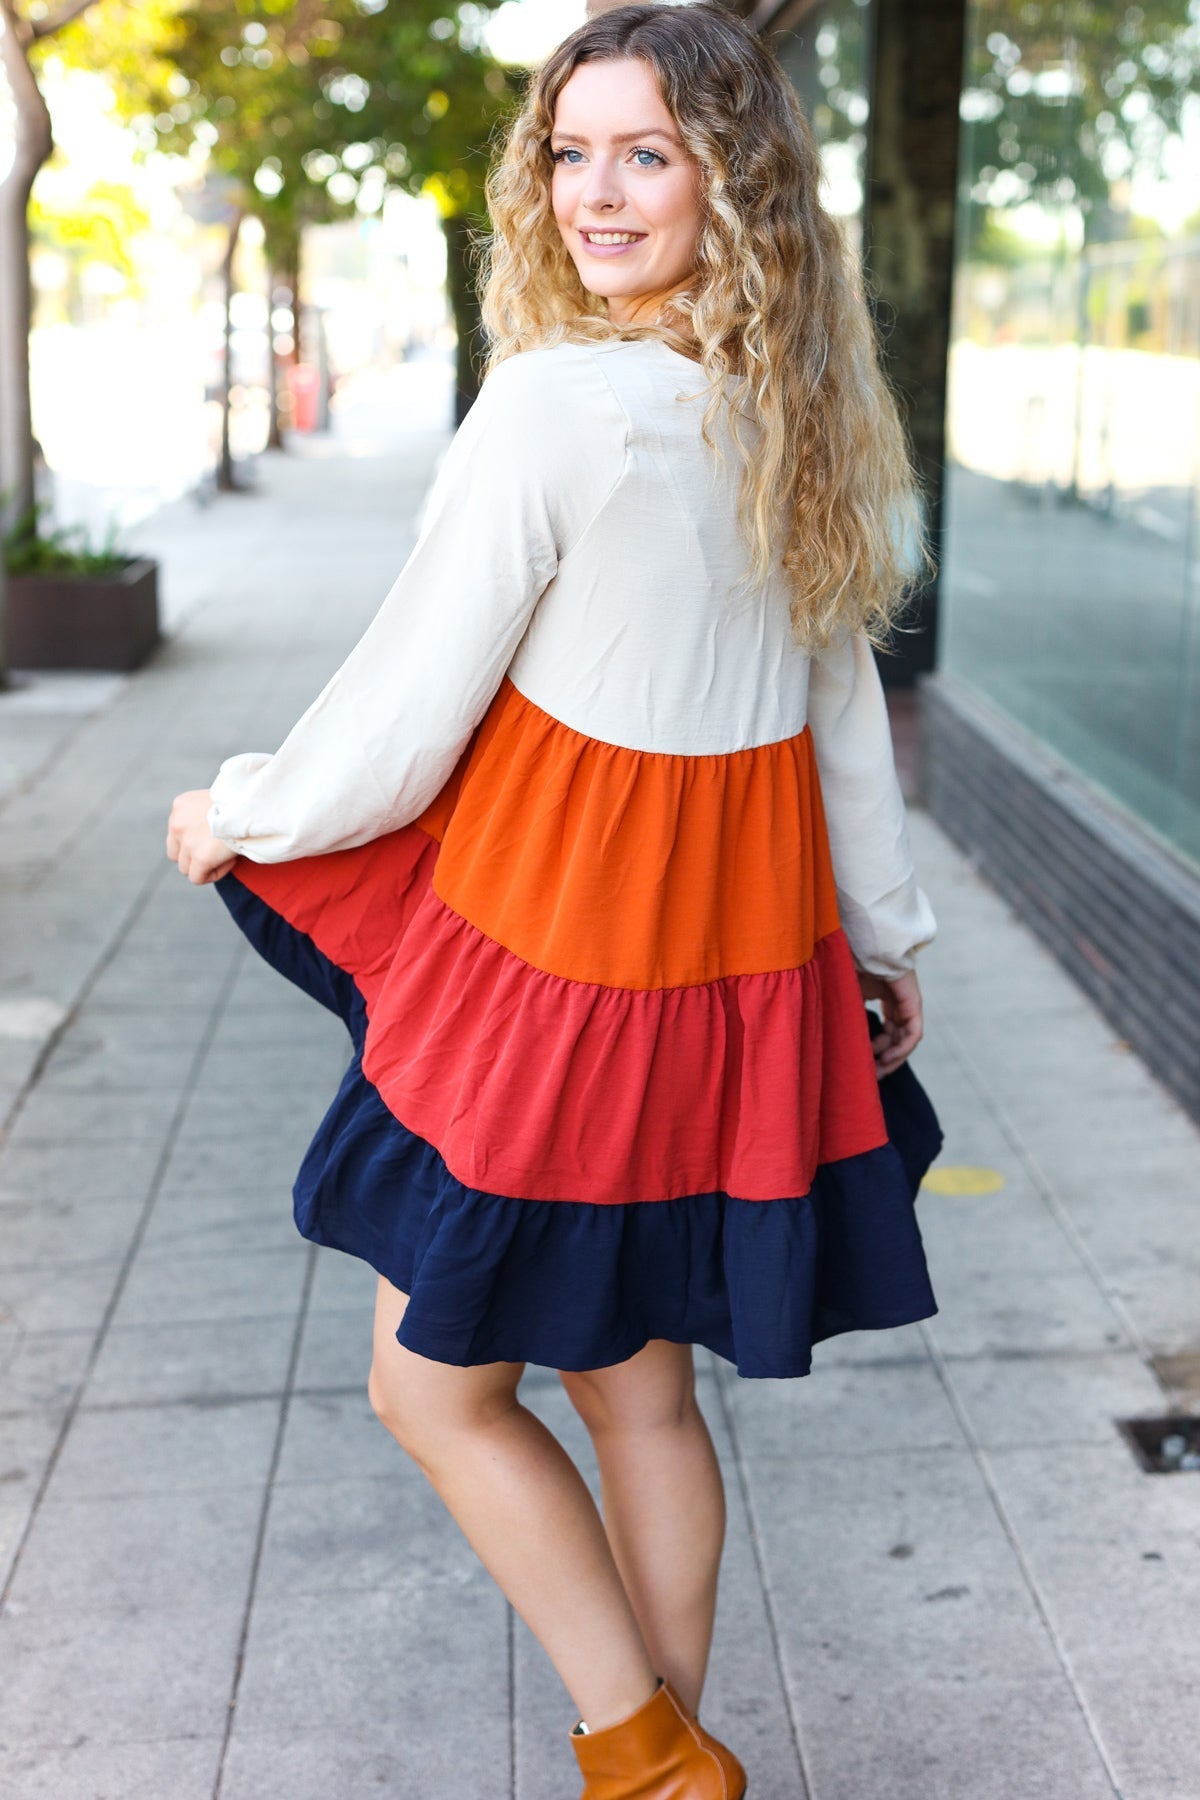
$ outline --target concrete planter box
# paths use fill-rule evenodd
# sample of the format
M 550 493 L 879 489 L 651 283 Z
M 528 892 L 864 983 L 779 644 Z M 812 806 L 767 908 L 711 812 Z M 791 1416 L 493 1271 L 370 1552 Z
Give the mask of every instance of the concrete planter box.
M 12 669 L 57 669 L 131 671 L 140 665 L 159 641 L 157 590 L 158 565 L 150 559 L 135 559 L 109 575 L 26 574 L 8 575 L 4 634 L 6 659 Z

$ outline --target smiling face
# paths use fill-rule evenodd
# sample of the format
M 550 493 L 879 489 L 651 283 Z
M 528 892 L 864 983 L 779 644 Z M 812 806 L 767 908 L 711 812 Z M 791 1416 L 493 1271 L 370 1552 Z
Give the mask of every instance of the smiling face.
M 699 167 L 685 151 L 649 64 L 639 57 L 581 63 L 558 93 L 551 144 L 553 158 L 552 201 L 557 225 L 586 289 L 608 300 L 610 316 L 619 324 L 651 322 L 668 296 L 685 289 L 694 270 L 702 214 Z

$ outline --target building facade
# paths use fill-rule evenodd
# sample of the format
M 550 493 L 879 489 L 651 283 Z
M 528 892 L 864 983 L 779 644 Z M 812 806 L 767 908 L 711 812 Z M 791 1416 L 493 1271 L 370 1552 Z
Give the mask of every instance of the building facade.
M 766 0 L 750 15 L 782 54 L 823 142 L 834 208 L 858 204 L 851 225 L 864 253 L 892 375 L 909 415 L 940 553 L 937 587 L 921 598 L 921 642 L 885 676 L 917 684 L 925 733 L 925 798 L 938 819 L 1058 954 L 1117 1027 L 1193 1111 L 1200 1115 L 1200 20 L 1188 0 L 1088 9 L 1058 0 L 971 0 L 934 7 L 925 0 Z

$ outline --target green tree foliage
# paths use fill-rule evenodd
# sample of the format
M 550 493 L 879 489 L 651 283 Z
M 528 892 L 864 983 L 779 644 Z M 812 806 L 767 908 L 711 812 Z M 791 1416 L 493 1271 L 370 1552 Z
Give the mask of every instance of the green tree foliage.
M 1110 0 L 976 0 L 973 47 L 962 106 L 973 132 L 972 162 L 982 206 L 972 209 L 974 232 L 985 230 L 986 208 L 1008 208 L 1030 199 L 1078 205 L 1089 237 L 1104 237 L 1111 187 L 1135 168 L 1160 169 L 1167 141 L 1180 131 L 1183 102 L 1195 90 L 1200 61 L 1200 23 L 1189 0 L 1145 0 L 1139 5 Z
M 434 196 L 444 220 L 451 259 L 451 287 L 460 336 L 459 387 L 468 396 L 476 385 L 468 351 L 477 322 L 463 265 L 472 231 L 485 223 L 484 181 L 491 132 L 518 92 L 524 77 L 501 66 L 485 51 L 482 29 L 498 0 L 448 7 L 445 0 L 192 0 L 164 20 L 150 77 L 139 85 L 135 70 L 123 84 L 124 108 L 152 118 L 159 143 L 166 150 L 206 157 L 210 167 L 239 185 L 246 210 L 263 220 L 269 259 L 296 284 L 300 236 L 305 224 L 378 209 L 388 185 Z
M 103 263 L 131 279 L 136 270 L 128 249 L 131 239 L 150 228 L 150 218 L 128 185 L 104 180 L 93 181 L 79 200 L 71 204 L 33 194 L 29 210 L 29 225 L 36 240 L 64 254 L 74 271 L 92 263 Z

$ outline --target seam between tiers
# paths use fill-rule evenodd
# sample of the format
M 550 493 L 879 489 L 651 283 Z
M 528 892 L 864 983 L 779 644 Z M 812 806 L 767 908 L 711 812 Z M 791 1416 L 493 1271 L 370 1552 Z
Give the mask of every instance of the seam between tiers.
M 585 743 L 633 757 L 683 763 L 722 761 L 751 757 L 761 752 L 796 743 L 802 738 L 808 736 L 815 768 L 816 758 L 809 721 L 797 731 L 757 744 L 719 751 L 679 752 L 638 748 L 606 739 L 571 725 L 543 707 L 520 688 L 507 670 L 502 679 L 502 685 L 507 684 L 520 701 L 558 730 L 580 739 Z
M 447 915 L 483 940 L 533 973 L 546 979 L 601 992 L 636 994 L 670 994 L 717 986 L 730 982 L 757 979 L 774 975 L 799 974 L 813 962 L 818 947 L 838 935 L 846 936 L 841 923 L 826 932 L 814 937 L 812 954 L 801 963 L 791 963 L 769 968 L 737 971 L 692 982 L 683 982 L 646 987 L 586 980 L 542 968 L 487 932 L 452 906 L 436 888 L 430 875 L 430 893 Z M 409 829 L 419 831 L 440 849 L 441 841 L 415 822 Z

